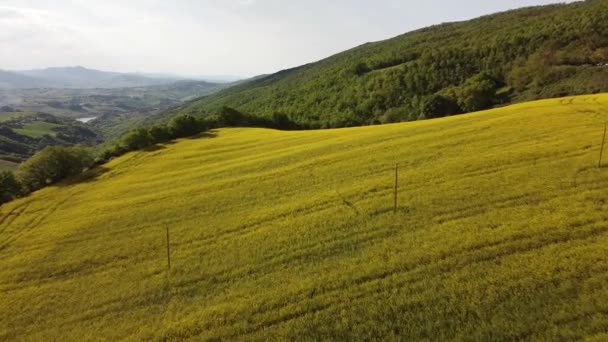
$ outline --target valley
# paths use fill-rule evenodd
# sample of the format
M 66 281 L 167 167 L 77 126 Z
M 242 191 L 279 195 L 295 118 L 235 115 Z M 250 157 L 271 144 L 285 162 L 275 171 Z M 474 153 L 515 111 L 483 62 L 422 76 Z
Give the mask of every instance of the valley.
M 104 139 L 99 132 L 84 124 L 70 118 L 56 116 L 33 112 L 0 112 L 0 158 L 3 162 L 4 168 L 14 169 L 19 164 L 47 146 L 58 145 L 83 145 L 92 147 L 102 143 Z
M 179 81 L 171 84 L 145 87 L 105 89 L 75 89 L 55 88 L 33 89 L 0 89 L 0 129 L 7 126 L 11 131 L 0 131 L 0 158 L 7 165 L 24 160 L 46 146 L 57 144 L 79 144 L 94 146 L 116 138 L 144 119 L 196 97 L 208 95 L 229 85 L 202 81 Z M 57 121 L 72 127 L 78 127 L 79 132 L 72 131 L 72 136 L 66 139 L 56 139 L 56 129 L 62 129 Z M 42 121 L 22 120 L 28 116 L 44 117 Z
M 65 88 L 0 89 L 0 105 L 24 111 L 40 112 L 60 116 L 76 118 L 134 113 L 148 114 L 160 111 L 182 103 L 188 100 L 210 94 L 228 85 L 201 81 L 179 81 L 168 85 L 126 88 L 67 89 Z

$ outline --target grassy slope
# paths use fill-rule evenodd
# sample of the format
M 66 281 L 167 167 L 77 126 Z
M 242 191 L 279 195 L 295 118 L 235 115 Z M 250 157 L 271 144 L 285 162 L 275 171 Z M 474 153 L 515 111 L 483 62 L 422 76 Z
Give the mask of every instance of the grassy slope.
M 52 128 L 61 127 L 65 125 L 56 124 L 42 121 L 35 121 L 25 125 L 20 129 L 13 129 L 16 133 L 28 136 L 35 138 L 39 138 L 45 135 L 55 136 L 56 132 Z
M 0 122 L 5 122 L 19 117 L 32 115 L 35 113 L 29 112 L 0 112 Z
M 0 159 L 0 171 L 13 171 L 17 168 L 19 164 L 14 162 L 4 160 Z
M 597 169 L 598 152 L 608 104 L 608 94 L 523 104 L 482 113 L 414 123 L 324 131 L 284 132 L 259 129 L 225 129 L 217 132 L 217 137 L 185 140 L 153 152 L 133 153 L 106 164 L 107 171 L 88 183 L 49 188 L 0 208 L 0 340 L 60 337 L 61 341 L 85 338 L 231 338 L 384 337 L 405 336 L 411 340 L 457 338 L 481 339 L 605 337 L 608 327 L 608 205 L 606 201 L 607 169 Z M 395 161 L 401 163 L 400 211 L 395 215 L 391 212 L 393 168 Z M 167 273 L 164 246 L 165 224 L 172 229 L 172 270 Z

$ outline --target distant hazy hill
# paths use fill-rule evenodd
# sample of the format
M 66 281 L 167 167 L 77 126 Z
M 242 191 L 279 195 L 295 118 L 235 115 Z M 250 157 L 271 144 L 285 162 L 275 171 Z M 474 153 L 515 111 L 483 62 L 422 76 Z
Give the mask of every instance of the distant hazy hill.
M 0 70 L 0 88 L 27 88 L 44 87 L 48 87 L 52 86 L 51 82 L 46 80 L 42 80 L 34 78 L 21 74 L 14 72 Z
M 130 127 L 125 121 L 137 117 L 144 117 L 158 113 L 187 101 L 216 92 L 230 85 L 203 81 L 192 81 L 184 80 L 167 84 L 137 87 L 117 88 L 93 88 L 34 88 L 22 89 L 12 88 L 4 89 L 0 88 L 0 112 L 4 105 L 22 111 L 47 113 L 62 117 L 81 118 L 97 118 L 95 125 L 102 132 L 111 136 L 118 135 Z M 0 131 L 0 138 L 4 135 Z M 4 111 L 13 111 L 8 109 Z
M 63 67 L 21 71 L 0 71 L 0 87 L 5 88 L 118 88 L 137 87 L 170 84 L 179 80 L 179 78 L 165 77 L 151 77 L 140 74 L 134 74 L 110 72 L 95 70 L 78 66 L 76 67 Z
M 485 109 L 496 105 L 533 99 L 608 91 L 608 0 L 590 0 L 566 5 L 557 5 L 528 8 L 501 13 L 469 21 L 439 25 L 409 33 L 381 42 L 369 43 L 318 62 L 252 80 L 189 104 L 165 114 L 169 116 L 180 112 L 206 115 L 217 113 L 224 105 L 261 117 L 271 117 L 277 113 L 287 114 L 291 120 L 314 127 L 336 127 L 411 120 L 421 117 L 433 117 Z

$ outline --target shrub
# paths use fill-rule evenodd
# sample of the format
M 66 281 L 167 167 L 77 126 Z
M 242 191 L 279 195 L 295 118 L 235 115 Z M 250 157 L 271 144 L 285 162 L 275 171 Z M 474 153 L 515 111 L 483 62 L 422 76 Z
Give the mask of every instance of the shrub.
M 202 126 L 202 122 L 198 120 L 193 116 L 188 114 L 179 115 L 171 119 L 167 127 L 168 131 L 173 138 L 178 138 L 192 136 L 197 134 L 201 132 L 206 128 Z
M 482 73 L 470 79 L 457 91 L 458 95 L 458 104 L 463 111 L 468 112 L 472 112 L 491 108 L 496 100 L 496 93 L 500 86 L 499 82 L 495 80 L 487 74 Z
M 403 108 L 390 108 L 379 118 L 378 122 L 382 124 L 391 123 L 396 123 L 407 120 L 408 116 L 407 111 Z
M 12 172 L 8 171 L 0 172 L 0 204 L 8 202 L 17 197 L 21 194 L 21 187 L 17 180 Z
M 300 128 L 298 124 L 291 119 L 287 114 L 281 113 L 274 113 L 272 117 L 272 126 L 274 126 L 274 128 L 286 130 L 291 130 L 298 129 Z
M 429 119 L 432 118 L 436 118 L 459 113 L 460 109 L 456 103 L 452 99 L 442 95 L 436 94 L 428 98 L 423 104 L 421 110 L 421 117 Z
M 118 143 L 111 146 L 109 146 L 102 150 L 97 156 L 94 161 L 95 165 L 100 165 L 105 163 L 109 161 L 114 157 L 118 157 L 128 152 L 129 152 L 125 147 Z
M 371 71 L 370 67 L 364 62 L 359 62 L 361 63 L 357 63 L 353 68 L 353 73 L 357 76 L 361 76 Z
M 130 131 L 122 137 L 121 141 L 121 145 L 128 151 L 132 151 L 139 150 L 146 148 L 153 145 L 153 140 L 148 130 L 143 128 L 138 128 Z
M 154 126 L 149 129 L 149 135 L 153 144 L 161 143 L 169 141 L 171 138 L 171 134 L 169 130 L 166 126 Z
M 219 112 L 218 119 L 218 123 L 222 126 L 232 127 L 243 126 L 249 126 L 249 121 L 246 115 L 232 108 L 228 107 L 222 107 Z
M 68 177 L 81 174 L 84 170 L 92 165 L 93 159 L 91 155 L 87 149 L 80 147 L 50 146 L 37 153 L 29 159 L 20 165 L 16 175 L 17 180 L 21 185 L 26 193 L 37 190 L 47 185 L 56 183 Z

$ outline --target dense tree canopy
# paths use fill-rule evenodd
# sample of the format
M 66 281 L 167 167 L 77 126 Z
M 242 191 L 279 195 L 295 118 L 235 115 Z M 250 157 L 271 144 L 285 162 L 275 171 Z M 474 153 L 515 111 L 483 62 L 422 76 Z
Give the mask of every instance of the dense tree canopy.
M 168 125 L 168 131 L 172 137 L 176 138 L 185 137 L 197 134 L 204 130 L 203 123 L 195 117 L 190 115 L 178 115 L 171 120 Z
M 142 128 L 137 128 L 139 129 L 134 129 L 125 134 L 122 138 L 122 145 L 126 150 L 131 151 L 143 149 L 153 144 L 153 139 L 148 129 Z
M 90 153 L 87 149 L 80 147 L 52 146 L 44 149 L 20 165 L 16 175 L 19 182 L 26 192 L 37 190 L 47 185 L 56 183 L 68 177 L 80 174 L 93 163 L 93 159 Z
M 179 107 L 163 114 L 170 117 L 179 113 L 200 116 L 216 115 L 226 107 L 254 116 L 272 119 L 277 112 L 302 127 L 336 127 L 419 119 L 429 101 L 439 95 L 456 104 L 462 113 L 488 108 L 498 104 L 558 96 L 608 91 L 608 0 L 588 0 L 569 4 L 528 8 L 496 14 L 465 22 L 445 24 L 423 29 L 381 42 L 369 43 L 318 62 L 256 79 Z M 432 113 L 430 117 L 451 113 Z
M 426 99 L 426 100 L 422 106 L 421 111 L 421 118 L 434 118 L 446 116 L 459 113 L 460 109 L 458 105 L 451 98 L 437 94 L 436 94 Z
M 2 171 L 0 174 L 0 204 L 7 202 L 20 195 L 21 193 L 21 186 L 17 181 L 13 173 L 8 171 Z

